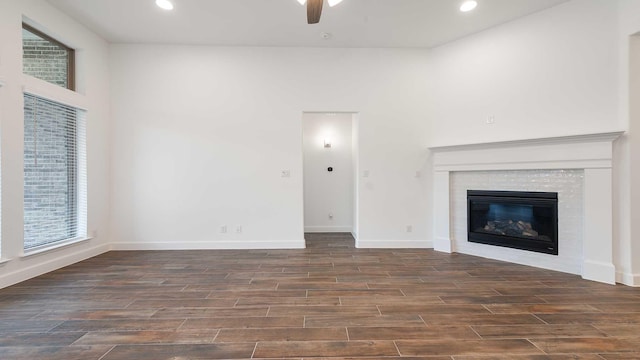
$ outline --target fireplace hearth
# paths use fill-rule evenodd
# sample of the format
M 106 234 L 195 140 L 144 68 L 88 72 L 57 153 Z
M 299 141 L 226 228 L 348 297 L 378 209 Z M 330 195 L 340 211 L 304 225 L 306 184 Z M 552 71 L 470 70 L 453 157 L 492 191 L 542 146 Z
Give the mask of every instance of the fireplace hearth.
M 468 190 L 467 195 L 468 227 L 468 241 L 478 243 L 519 249 L 549 254 L 558 255 L 558 193 L 542 192 L 493 191 Z

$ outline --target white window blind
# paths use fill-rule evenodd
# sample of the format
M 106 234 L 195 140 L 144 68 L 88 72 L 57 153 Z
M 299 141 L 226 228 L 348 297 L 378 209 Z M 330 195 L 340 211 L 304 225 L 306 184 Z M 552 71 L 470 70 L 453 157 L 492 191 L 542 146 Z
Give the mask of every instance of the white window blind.
M 30 94 L 24 94 L 24 249 L 30 249 L 72 239 L 86 237 L 86 146 L 85 125 L 86 111 Z

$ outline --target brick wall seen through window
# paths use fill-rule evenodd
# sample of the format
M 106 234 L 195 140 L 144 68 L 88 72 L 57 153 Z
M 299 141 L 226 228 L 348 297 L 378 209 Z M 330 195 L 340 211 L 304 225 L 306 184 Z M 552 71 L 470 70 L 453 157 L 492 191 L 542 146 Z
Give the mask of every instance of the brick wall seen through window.
M 85 183 L 86 179 L 84 167 L 85 158 L 84 139 L 84 111 L 62 104 L 25 93 L 24 101 L 24 248 L 27 249 L 64 240 L 77 238 L 86 235 L 85 225 L 86 218 Z
M 23 41 L 23 72 L 37 78 L 71 90 L 75 90 L 74 77 L 74 62 L 75 51 L 68 47 L 39 32 L 23 23 L 22 37 Z

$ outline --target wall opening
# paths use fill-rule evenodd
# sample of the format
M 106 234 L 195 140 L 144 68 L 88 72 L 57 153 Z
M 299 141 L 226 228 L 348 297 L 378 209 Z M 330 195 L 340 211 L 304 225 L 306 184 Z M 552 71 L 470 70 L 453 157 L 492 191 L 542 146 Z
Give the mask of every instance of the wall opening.
M 350 233 L 357 238 L 357 184 L 356 180 L 358 139 L 357 138 L 357 113 L 305 112 L 302 117 L 303 123 L 303 153 L 304 229 L 305 233 Z

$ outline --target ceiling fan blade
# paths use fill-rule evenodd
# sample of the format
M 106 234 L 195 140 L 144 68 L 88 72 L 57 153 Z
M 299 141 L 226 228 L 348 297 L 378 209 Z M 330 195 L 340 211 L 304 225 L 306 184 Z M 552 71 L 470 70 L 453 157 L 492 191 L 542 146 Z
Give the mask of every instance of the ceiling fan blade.
M 315 24 L 319 22 L 320 20 L 324 0 L 308 0 L 307 5 L 307 12 L 308 24 Z

